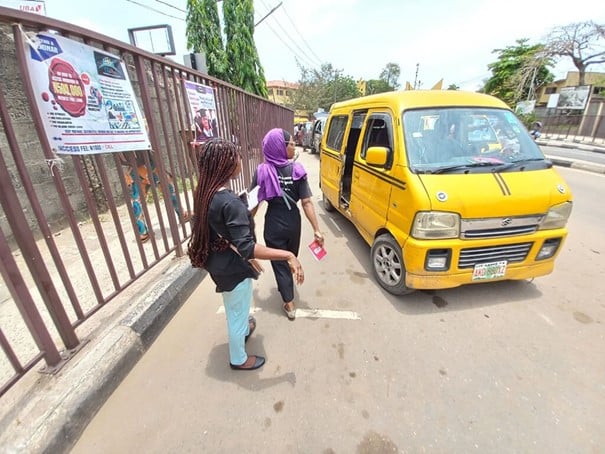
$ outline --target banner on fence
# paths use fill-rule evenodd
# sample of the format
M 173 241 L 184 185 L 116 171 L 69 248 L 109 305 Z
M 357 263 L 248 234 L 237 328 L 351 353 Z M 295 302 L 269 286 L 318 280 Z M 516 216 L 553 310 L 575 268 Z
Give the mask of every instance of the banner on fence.
M 527 101 L 522 101 L 518 102 L 514 111 L 518 114 L 524 115 L 532 113 L 534 111 L 536 102 L 535 100 L 525 100 Z
M 124 63 L 119 57 L 76 41 L 52 34 L 40 33 L 26 39 L 26 49 L 27 65 L 37 106 L 44 126 L 45 133 L 53 151 L 58 154 L 89 154 L 151 149 L 142 113 L 139 107 Z
M 211 138 L 218 137 L 218 121 L 216 113 L 216 103 L 214 94 L 214 90 L 212 87 L 190 81 L 184 80 L 184 87 L 187 94 L 190 110 L 193 120 L 192 126 L 195 130 L 195 144 L 200 144 Z

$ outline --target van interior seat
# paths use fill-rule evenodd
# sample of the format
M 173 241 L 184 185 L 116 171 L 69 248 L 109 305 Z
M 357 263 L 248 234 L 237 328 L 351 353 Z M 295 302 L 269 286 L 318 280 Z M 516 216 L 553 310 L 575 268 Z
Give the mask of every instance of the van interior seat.
M 388 136 L 388 132 L 386 128 L 381 128 L 376 133 L 371 141 L 370 146 L 377 146 L 390 148 L 389 138 Z

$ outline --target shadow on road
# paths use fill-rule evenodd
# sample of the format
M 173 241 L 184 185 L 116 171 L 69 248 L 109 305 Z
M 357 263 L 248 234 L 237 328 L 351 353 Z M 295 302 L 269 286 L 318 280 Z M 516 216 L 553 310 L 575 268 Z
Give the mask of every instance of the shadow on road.
M 293 372 L 287 372 L 283 374 L 269 378 L 258 378 L 262 369 L 254 371 L 232 371 L 226 362 L 226 358 L 229 358 L 228 343 L 217 345 L 210 350 L 206 367 L 206 373 L 208 377 L 215 379 L 220 382 L 227 382 L 235 384 L 250 391 L 260 391 L 284 383 L 289 383 L 293 388 L 296 384 L 296 374 Z M 263 343 L 263 336 L 259 335 L 249 341 L 255 344 L 255 351 L 260 355 L 266 355 L 262 347 Z

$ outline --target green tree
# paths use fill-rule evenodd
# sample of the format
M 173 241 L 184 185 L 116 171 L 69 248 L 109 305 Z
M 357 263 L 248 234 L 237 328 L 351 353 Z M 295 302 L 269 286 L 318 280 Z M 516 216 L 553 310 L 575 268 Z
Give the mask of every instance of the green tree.
M 460 90 L 460 87 L 458 85 L 454 84 L 450 84 L 447 88 L 447 90 Z
M 488 67 L 492 74 L 481 91 L 499 98 L 511 106 L 515 106 L 518 101 L 527 99 L 533 96 L 537 88 L 552 81 L 554 77 L 549 69 L 553 64 L 550 58 L 544 54 L 544 46 L 540 44 L 530 46 L 527 39 L 518 39 L 515 46 L 509 46 L 504 49 L 496 49 L 492 52 L 498 54 L 498 61 L 489 64 Z
M 389 83 L 382 79 L 371 79 L 366 82 L 366 95 L 381 93 L 385 92 L 394 91 L 394 89 Z
M 360 95 L 356 82 L 352 77 L 343 74 L 342 70 L 334 69 L 332 65 L 328 63 L 323 63 L 319 69 L 311 69 L 300 66 L 301 73 L 298 90 L 293 94 L 291 107 L 300 110 L 313 112 L 320 108 L 328 111 L 333 103 L 336 102 L 354 98 Z
M 575 23 L 564 26 L 555 27 L 550 33 L 547 38 L 547 43 L 545 47 L 545 53 L 549 56 L 555 58 L 567 57 L 571 59 L 574 65 L 578 69 L 579 75 L 579 85 L 585 85 L 585 74 L 589 66 L 599 64 L 605 63 L 605 25 L 597 24 L 592 21 Z
M 254 15 L 253 0 L 223 0 L 223 13 L 225 25 L 226 45 L 226 54 L 228 66 L 228 81 L 237 86 L 247 91 L 266 98 L 268 95 L 266 85 L 266 81 L 253 37 L 254 31 Z
M 399 78 L 401 73 L 401 69 L 399 65 L 395 63 L 387 63 L 385 67 L 380 74 L 379 79 L 383 81 L 394 90 L 398 89 L 400 86 L 399 82 Z
M 387 64 L 380 73 L 379 79 L 371 79 L 366 82 L 366 95 L 374 94 L 397 90 L 400 86 L 398 81 L 401 71 L 399 65 L 394 63 L 387 63 Z
M 189 49 L 196 53 L 203 52 L 205 55 L 208 74 L 221 80 L 225 80 L 227 75 L 226 72 L 227 67 L 225 51 L 221 34 L 221 29 L 217 4 L 216 0 L 187 0 L 187 8 L 186 29 L 187 45 Z

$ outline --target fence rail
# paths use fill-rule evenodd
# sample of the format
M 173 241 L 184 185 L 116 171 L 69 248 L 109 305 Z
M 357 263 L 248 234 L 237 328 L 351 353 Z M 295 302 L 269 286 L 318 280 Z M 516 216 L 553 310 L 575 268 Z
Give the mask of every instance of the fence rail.
M 261 159 L 260 143 L 264 133 L 274 127 L 290 128 L 294 122 L 292 111 L 189 68 L 108 37 L 53 19 L 0 7 L 0 218 L 0 345 L 4 354 L 0 358 L 0 396 L 4 394 L 29 371 L 43 361 L 45 371 L 54 372 L 79 349 L 82 342 L 75 329 L 165 258 L 184 255 L 184 243 L 191 234 L 186 214 L 193 209 L 192 189 L 197 182 L 196 149 L 193 145 L 192 117 L 183 85 L 184 79 L 214 87 L 220 136 L 234 140 L 245 158 L 242 175 L 231 184 L 236 191 L 247 187 L 255 167 Z M 33 33 L 49 31 L 119 56 L 126 64 L 130 80 L 146 120 L 152 151 L 144 154 L 144 164 L 135 152 L 73 156 L 54 155 L 46 138 L 25 64 L 27 41 Z M 141 206 L 149 231 L 149 241 L 141 242 L 132 205 L 132 187 L 145 187 L 138 173 L 129 171 L 143 165 L 151 181 L 148 196 L 141 199 Z M 155 170 L 159 181 L 152 179 Z
M 542 132 L 545 136 L 556 139 L 562 139 L 597 144 L 605 144 L 605 122 L 603 118 L 603 114 L 569 114 L 558 111 L 557 112 L 548 114 L 543 113 L 537 116 L 537 120 L 541 121 L 543 125 Z

